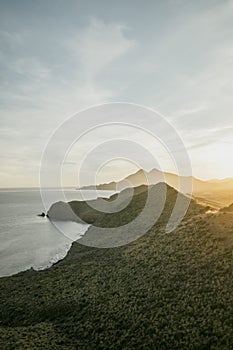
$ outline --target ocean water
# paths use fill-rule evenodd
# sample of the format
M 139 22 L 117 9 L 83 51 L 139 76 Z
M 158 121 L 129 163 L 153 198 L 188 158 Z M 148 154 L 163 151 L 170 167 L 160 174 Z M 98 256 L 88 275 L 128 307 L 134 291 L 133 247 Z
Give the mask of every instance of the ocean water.
M 38 270 L 44 269 L 49 267 L 56 262 L 64 258 L 69 250 L 74 240 L 78 240 L 85 233 L 89 226 L 71 222 L 62 222 L 64 232 L 69 232 L 68 237 L 60 232 L 52 222 L 46 218 L 36 216 L 43 211 L 47 211 L 48 206 L 60 199 L 64 200 L 60 191 L 54 190 L 48 190 L 43 194 L 46 199 L 46 208 L 44 207 L 39 190 L 13 190 L 0 190 L 0 277 L 12 275 L 31 268 Z M 108 197 L 114 192 L 106 191 L 88 191 L 66 190 L 65 194 L 67 201 L 73 200 L 94 199 L 98 196 L 104 197 Z

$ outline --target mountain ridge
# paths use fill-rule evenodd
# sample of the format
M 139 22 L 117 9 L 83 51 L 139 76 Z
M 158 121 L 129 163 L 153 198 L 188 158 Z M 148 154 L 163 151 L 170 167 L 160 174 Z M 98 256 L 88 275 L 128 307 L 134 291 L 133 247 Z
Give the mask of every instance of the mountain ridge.
M 203 180 L 190 176 L 181 176 L 168 172 L 163 172 L 155 168 L 147 172 L 142 169 L 118 181 L 113 181 L 106 183 L 95 185 L 84 186 L 77 189 L 86 190 L 106 190 L 119 191 L 128 187 L 137 187 L 141 185 L 153 185 L 163 181 L 178 191 L 185 194 L 190 194 L 190 179 L 192 182 L 192 195 L 195 197 L 200 198 L 200 203 L 208 205 L 212 202 L 212 206 L 218 209 L 231 204 L 233 200 L 233 178 L 218 180 Z M 182 182 L 182 188 L 179 188 L 179 183 Z

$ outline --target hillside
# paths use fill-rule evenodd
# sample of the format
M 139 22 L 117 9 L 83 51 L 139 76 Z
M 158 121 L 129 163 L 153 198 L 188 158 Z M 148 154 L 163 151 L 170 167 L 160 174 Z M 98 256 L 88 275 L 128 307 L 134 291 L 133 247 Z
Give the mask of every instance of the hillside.
M 29 271 L 10 277 L 0 279 L 0 343 L 2 349 L 94 349 L 128 349 L 216 349 L 228 350 L 233 348 L 233 224 L 232 214 L 205 214 L 206 210 L 193 201 L 184 220 L 176 230 L 170 234 L 165 233 L 165 226 L 173 206 L 176 192 L 169 188 L 167 202 L 160 220 L 150 229 L 148 233 L 130 244 L 118 248 L 102 249 L 86 247 L 77 242 L 73 245 L 66 258 L 51 268 L 40 272 Z M 135 201 L 128 211 L 128 216 L 133 216 L 134 206 L 138 203 L 137 213 L 144 201 L 145 192 L 142 186 L 134 197 Z M 95 220 L 100 224 L 116 225 L 116 215 L 111 223 L 103 216 Z M 129 220 L 126 210 L 123 220 Z
M 233 213 L 233 203 L 228 206 L 221 209 L 222 212 L 228 212 Z
M 166 172 L 163 172 L 157 169 L 152 169 L 151 171 L 147 172 L 141 169 L 135 173 L 130 175 L 123 179 L 117 182 L 114 181 L 109 183 L 103 184 L 99 184 L 95 187 L 96 186 L 86 186 L 82 188 L 87 189 L 93 189 L 97 188 L 99 190 L 121 190 L 125 188 L 130 186 L 135 187 L 142 185 L 151 185 L 156 184 L 160 182 L 166 182 L 170 186 L 179 191 L 179 182 L 181 178 L 184 184 L 189 182 L 190 177 L 178 176 L 178 175 Z M 210 205 L 216 208 L 220 208 L 225 206 L 231 204 L 233 199 L 233 180 L 232 178 L 220 180 L 217 179 L 213 180 L 205 181 L 192 177 L 193 191 L 193 196 L 202 204 L 206 205 Z M 183 192 L 186 193 L 186 189 L 184 186 Z
M 126 188 L 119 193 L 112 195 L 110 198 L 106 199 L 99 198 L 94 200 L 80 201 L 72 201 L 67 203 L 61 202 L 54 203 L 50 208 L 47 214 L 50 219 L 59 220 L 69 220 L 93 224 L 97 227 L 115 227 L 125 225 L 135 219 L 145 207 L 149 195 L 153 202 L 151 200 L 151 207 L 147 210 L 147 214 L 151 217 L 155 216 L 156 212 L 159 211 L 165 195 L 166 200 L 162 215 L 169 217 L 176 201 L 178 193 L 175 189 L 164 183 L 157 183 L 159 184 L 149 186 L 143 185 L 131 188 Z M 206 210 L 204 206 L 199 205 L 193 198 L 190 203 L 187 215 L 195 215 Z M 184 201 L 187 200 L 187 196 L 181 195 L 180 201 Z
M 52 205 L 47 214 L 51 220 L 69 220 L 87 223 L 92 225 L 85 234 L 79 241 L 79 242 L 88 246 L 103 247 L 111 247 L 126 244 L 139 237 L 149 230 L 160 217 L 170 217 L 177 198 L 177 191 L 164 183 L 160 183 L 155 185 L 149 186 L 142 185 L 132 189 L 126 188 L 118 194 L 114 194 L 108 199 L 98 199 L 90 201 L 73 201 L 69 203 L 59 202 Z M 191 200 L 188 212 L 186 216 L 195 215 L 206 210 L 203 206 L 198 205 L 195 201 Z M 188 201 L 187 197 L 181 195 L 176 212 L 178 217 L 173 216 L 172 222 L 179 222 L 179 216 L 182 215 L 182 209 Z M 167 200 L 163 209 L 163 199 Z

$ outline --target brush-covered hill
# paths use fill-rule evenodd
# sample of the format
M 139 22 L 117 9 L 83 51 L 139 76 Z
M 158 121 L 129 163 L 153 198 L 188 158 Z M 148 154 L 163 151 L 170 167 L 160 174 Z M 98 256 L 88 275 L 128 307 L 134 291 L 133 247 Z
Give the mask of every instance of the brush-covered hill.
M 99 198 L 95 200 L 87 201 L 73 201 L 68 203 L 60 202 L 54 203 L 48 211 L 48 215 L 51 220 L 70 220 L 80 222 L 84 222 L 92 225 L 79 242 L 85 245 L 100 247 L 109 247 L 122 245 L 128 243 L 147 232 L 159 219 L 162 220 L 166 217 L 172 216 L 173 222 L 179 221 L 179 216 L 182 216 L 182 211 L 189 199 L 185 195 L 179 194 L 179 202 L 176 206 L 175 212 L 177 216 L 171 215 L 178 196 L 178 192 L 174 189 L 164 183 L 160 183 L 156 185 L 148 186 L 144 185 L 132 188 L 126 188 L 118 194 L 114 194 L 108 199 Z M 192 216 L 206 211 L 205 207 L 199 205 L 192 199 L 186 216 Z M 168 225 L 172 225 L 171 220 Z
M 158 222 L 143 236 L 127 245 L 115 248 L 101 249 L 83 246 L 78 242 L 74 243 L 66 258 L 51 268 L 40 272 L 29 271 L 10 277 L 0 279 L 0 349 L 50 349 L 83 350 L 114 349 L 118 350 L 141 349 L 162 350 L 203 349 L 228 350 L 233 348 L 233 243 L 229 238 L 233 236 L 233 226 L 232 215 L 223 213 L 207 214 L 204 208 L 192 202 L 185 218 L 176 230 L 169 234 L 164 231 L 177 195 L 175 190 L 169 188 L 165 208 Z M 145 189 L 140 188 L 133 198 L 122 218 L 123 222 L 128 222 L 129 218 L 141 209 L 147 195 Z M 111 223 L 102 213 L 100 217 L 94 218 L 96 224 L 113 226 L 120 217 L 114 216 Z M 82 215 L 87 215 L 84 204 L 71 203 L 75 210 L 83 211 Z M 227 226 L 222 226 L 222 222 L 227 222 Z
M 119 182 L 113 181 L 109 183 L 99 184 L 95 187 L 96 186 L 86 186 L 82 188 L 87 189 L 110 190 L 121 190 L 125 188 L 130 186 L 137 187 L 143 185 L 153 185 L 162 182 L 166 183 L 177 190 L 180 190 L 179 187 L 180 180 L 182 180 L 183 186 L 182 190 L 184 194 L 189 192 L 189 182 L 192 181 L 193 190 L 193 194 L 200 204 L 209 205 L 213 207 L 218 209 L 232 203 L 233 197 L 233 179 L 229 178 L 220 180 L 219 179 L 207 180 L 206 181 L 198 179 L 194 177 L 179 176 L 175 174 L 167 172 L 163 172 L 157 169 L 153 169 L 148 172 L 142 169 L 141 169 L 135 173 L 131 174 L 125 178 L 118 181 Z
M 143 185 L 136 187 L 123 189 L 120 193 L 112 195 L 110 198 L 106 199 L 99 198 L 94 200 L 83 201 L 59 202 L 54 203 L 50 208 L 47 214 L 50 219 L 57 220 L 69 220 L 87 223 L 102 227 L 114 227 L 126 224 L 134 219 L 144 208 L 147 202 L 149 194 L 151 201 L 150 199 L 151 208 L 150 215 L 154 215 L 157 210 L 159 210 L 164 199 L 166 199 L 164 204 L 163 215 L 169 216 L 177 198 L 178 192 L 170 186 L 164 183 L 157 183 L 159 184 L 149 186 Z M 207 211 L 205 207 L 200 205 L 194 200 L 192 199 L 189 206 L 188 215 L 194 215 L 198 213 Z M 184 195 L 180 194 L 180 199 L 184 201 L 188 198 Z

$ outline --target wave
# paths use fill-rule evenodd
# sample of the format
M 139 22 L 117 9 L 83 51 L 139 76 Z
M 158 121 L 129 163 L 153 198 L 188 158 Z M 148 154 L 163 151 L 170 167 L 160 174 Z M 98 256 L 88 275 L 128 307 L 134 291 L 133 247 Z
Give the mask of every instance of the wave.
M 49 260 L 41 264 L 35 265 L 35 264 L 32 266 L 33 270 L 38 271 L 47 269 L 58 262 L 59 261 L 64 259 L 68 253 L 71 247 L 73 242 L 79 240 L 86 232 L 90 226 L 91 225 L 85 225 L 73 222 L 67 221 L 68 222 L 57 221 L 53 221 L 53 223 L 56 227 L 64 236 L 64 245 L 61 246 L 63 247 L 59 247 L 59 251 L 54 254 Z
M 36 271 L 39 271 L 44 270 L 49 268 L 53 265 L 57 263 L 59 261 L 64 259 L 68 253 L 72 245 L 72 243 L 70 243 L 65 246 L 63 251 L 55 254 L 47 263 L 37 266 L 32 266 L 32 269 Z

